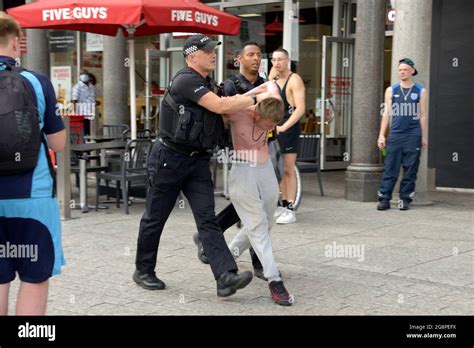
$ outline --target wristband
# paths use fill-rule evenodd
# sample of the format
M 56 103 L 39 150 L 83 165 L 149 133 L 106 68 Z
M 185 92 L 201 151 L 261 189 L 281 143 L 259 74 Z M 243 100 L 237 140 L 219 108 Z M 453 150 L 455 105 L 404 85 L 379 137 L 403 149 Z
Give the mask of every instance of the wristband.
M 255 93 L 254 92 L 251 96 L 254 102 L 253 106 L 254 105 L 258 104 L 257 103 L 257 97 Z

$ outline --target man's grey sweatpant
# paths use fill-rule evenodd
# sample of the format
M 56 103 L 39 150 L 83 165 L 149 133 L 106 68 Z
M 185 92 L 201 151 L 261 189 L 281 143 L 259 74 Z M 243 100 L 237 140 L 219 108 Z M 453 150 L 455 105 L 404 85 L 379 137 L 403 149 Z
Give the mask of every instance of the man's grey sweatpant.
M 279 188 L 274 169 L 269 159 L 267 162 L 261 164 L 249 163 L 233 163 L 230 174 L 229 187 L 231 200 L 242 222 L 243 227 L 228 246 L 235 258 L 239 257 L 245 250 L 252 246 L 263 266 L 265 276 L 269 282 L 281 280 L 279 273 L 273 254 L 269 232 L 273 224 L 273 215 L 276 209 L 279 196 Z

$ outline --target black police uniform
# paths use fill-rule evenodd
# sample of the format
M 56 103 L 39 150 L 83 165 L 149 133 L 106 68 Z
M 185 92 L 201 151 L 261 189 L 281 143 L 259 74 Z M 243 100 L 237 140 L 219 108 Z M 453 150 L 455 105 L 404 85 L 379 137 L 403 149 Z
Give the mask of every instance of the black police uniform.
M 266 80 L 259 75 L 253 84 L 245 78 L 243 74 L 238 74 L 223 82 L 224 92 L 225 96 L 233 96 L 239 94 L 244 94 L 256 87 L 257 87 L 266 82 Z M 223 232 L 224 232 L 233 225 L 240 221 L 240 219 L 232 203 L 231 203 L 223 209 L 216 217 L 219 224 Z M 249 250 L 252 259 L 253 269 L 262 269 L 263 267 L 252 247 Z
M 197 103 L 205 94 L 215 91 L 215 82 L 209 78 L 205 78 L 190 67 L 180 70 L 173 79 L 168 90 L 171 100 L 165 96 L 161 106 L 159 139 L 153 147 L 148 163 L 148 180 L 146 210 L 141 220 L 137 247 L 136 268 L 139 273 L 154 274 L 159 243 L 163 228 L 175 204 L 180 191 L 184 193 L 190 204 L 198 228 L 198 232 L 213 273 L 216 279 L 224 272 L 237 270 L 237 266 L 229 250 L 219 225 L 216 220 L 213 188 L 209 162 L 211 154 L 209 150 L 223 133 L 218 129 L 224 125 L 221 116 L 211 113 Z

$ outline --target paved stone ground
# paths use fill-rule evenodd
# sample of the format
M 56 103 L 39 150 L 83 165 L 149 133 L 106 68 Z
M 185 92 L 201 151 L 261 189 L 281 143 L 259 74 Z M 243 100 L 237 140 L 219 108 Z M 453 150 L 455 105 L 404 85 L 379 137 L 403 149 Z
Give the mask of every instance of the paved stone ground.
M 168 284 L 165 291 L 148 291 L 140 288 L 132 282 L 138 225 L 144 207 L 143 201 L 134 203 L 128 217 L 113 205 L 107 210 L 82 214 L 78 211 L 73 211 L 73 219 L 63 223 L 63 244 L 67 262 L 62 275 L 52 279 L 47 314 L 54 315 L 323 315 L 419 315 L 432 314 L 437 315 L 474 314 L 474 195 L 434 192 L 435 206 L 417 207 L 405 212 L 394 209 L 384 212 L 376 212 L 374 203 L 349 202 L 344 199 L 344 172 L 324 172 L 326 197 L 320 197 L 314 174 L 304 175 L 304 196 L 297 223 L 285 226 L 276 226 L 272 232 L 274 252 L 288 290 L 294 295 L 295 302 L 293 307 L 280 307 L 271 301 L 267 284 L 256 277 L 247 288 L 228 298 L 217 298 L 214 279 L 208 265 L 201 264 L 196 257 L 196 249 L 192 241 L 195 226 L 189 207 L 174 210 L 165 228 L 158 258 L 157 275 Z M 342 246 L 357 245 L 364 248 L 363 259 L 339 255 L 327 255 L 327 248 L 335 243 Z M 237 263 L 241 270 L 251 270 L 250 256 L 246 252 Z M 18 281 L 12 286 L 10 313 L 13 309 Z M 217 211 L 228 203 L 224 198 L 216 198 Z M 225 234 L 228 242 L 238 230 L 234 227 Z M 91 190 L 90 201 L 94 197 Z

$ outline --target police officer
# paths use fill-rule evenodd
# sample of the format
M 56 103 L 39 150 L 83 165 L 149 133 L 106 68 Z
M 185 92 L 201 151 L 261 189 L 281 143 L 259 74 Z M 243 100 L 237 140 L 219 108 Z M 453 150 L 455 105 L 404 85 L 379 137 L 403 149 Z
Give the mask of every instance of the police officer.
M 223 83 L 225 96 L 233 96 L 239 94 L 244 94 L 267 81 L 259 75 L 259 70 L 262 58 L 261 48 L 257 42 L 250 41 L 245 43 L 237 54 L 236 59 L 240 68 L 240 73 L 228 79 Z M 225 207 L 216 217 L 221 229 L 225 232 L 228 228 L 237 223 L 240 219 L 232 203 Z M 261 279 L 265 279 L 263 273 L 263 267 L 255 252 L 250 248 L 249 250 L 251 255 L 254 271 L 254 275 Z M 204 263 L 209 263 L 198 235 L 196 233 L 194 240 L 198 247 L 198 258 Z
M 195 35 L 186 40 L 183 49 L 187 67 L 179 71 L 172 80 L 161 105 L 159 138 L 154 146 L 149 158 L 148 167 L 149 174 L 147 192 L 146 210 L 141 220 L 137 245 L 136 268 L 133 278 L 136 283 L 145 289 L 158 290 L 166 288 L 164 282 L 156 277 L 155 270 L 159 242 L 164 225 L 174 206 L 180 191 L 184 193 L 190 204 L 198 229 L 198 233 L 217 283 L 217 295 L 222 297 L 231 295 L 248 284 L 252 278 L 252 272 L 237 273 L 238 268 L 224 238 L 215 216 L 215 204 L 209 162 L 211 154 L 209 150 L 220 143 L 223 133 L 224 125 L 221 115 L 238 111 L 257 103 L 257 99 L 264 99 L 266 95 L 219 97 L 216 93 L 216 83 L 208 76 L 216 67 L 216 46 L 222 44 L 202 35 Z

